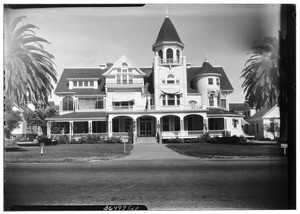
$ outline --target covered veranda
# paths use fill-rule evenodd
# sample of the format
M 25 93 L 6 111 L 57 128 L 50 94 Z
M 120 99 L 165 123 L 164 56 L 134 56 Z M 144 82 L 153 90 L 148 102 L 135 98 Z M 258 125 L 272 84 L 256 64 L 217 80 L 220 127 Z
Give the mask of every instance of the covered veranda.
M 58 115 L 51 118 L 47 118 L 47 137 L 57 137 L 61 135 L 68 135 L 70 138 L 75 137 L 81 137 L 90 134 L 100 134 L 106 137 L 107 133 L 107 116 L 106 112 L 73 112 L 68 114 Z

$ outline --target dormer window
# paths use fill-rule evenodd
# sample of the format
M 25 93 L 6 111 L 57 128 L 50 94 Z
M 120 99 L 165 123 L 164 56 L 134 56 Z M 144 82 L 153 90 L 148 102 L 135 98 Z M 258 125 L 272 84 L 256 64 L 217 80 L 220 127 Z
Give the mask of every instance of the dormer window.
M 213 85 L 213 78 L 208 78 L 208 85 Z
M 116 77 L 117 84 L 133 84 L 133 76 L 132 74 L 128 74 L 130 71 L 130 73 L 133 72 L 129 69 L 128 68 L 128 64 L 125 62 L 124 61 L 121 65 L 121 69 L 119 69 L 117 74 Z
M 97 89 L 97 84 L 96 86 L 97 82 L 96 79 L 94 80 L 71 80 L 70 82 L 74 83 L 73 84 L 72 88 L 69 89 L 76 88 L 95 88 L 95 85 Z

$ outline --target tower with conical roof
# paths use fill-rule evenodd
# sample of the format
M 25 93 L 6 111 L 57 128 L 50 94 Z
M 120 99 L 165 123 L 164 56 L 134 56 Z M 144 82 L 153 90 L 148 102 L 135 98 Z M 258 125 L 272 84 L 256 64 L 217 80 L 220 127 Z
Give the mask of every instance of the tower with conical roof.
M 182 53 L 184 46 L 171 20 L 167 14 L 160 29 L 156 40 L 152 47 L 155 54 L 153 66 L 154 72 L 155 90 L 154 88 L 155 98 L 155 105 L 158 105 L 163 108 L 174 106 L 185 105 L 185 98 L 187 94 L 186 79 L 186 59 Z

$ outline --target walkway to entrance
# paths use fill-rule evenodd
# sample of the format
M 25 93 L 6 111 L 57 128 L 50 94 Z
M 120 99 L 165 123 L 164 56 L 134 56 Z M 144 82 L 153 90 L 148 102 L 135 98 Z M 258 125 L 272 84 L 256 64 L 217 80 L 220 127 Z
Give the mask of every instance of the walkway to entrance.
M 134 147 L 130 155 L 123 158 L 116 160 L 172 160 L 177 159 L 175 160 L 184 159 L 196 159 L 198 158 L 182 155 L 170 149 L 169 149 L 162 144 L 158 144 L 156 143 L 154 144 L 134 144 Z

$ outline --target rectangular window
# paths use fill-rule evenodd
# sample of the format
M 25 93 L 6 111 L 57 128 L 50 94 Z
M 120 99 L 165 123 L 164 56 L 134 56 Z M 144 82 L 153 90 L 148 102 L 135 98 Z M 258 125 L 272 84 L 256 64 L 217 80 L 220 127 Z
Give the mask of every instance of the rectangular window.
M 254 124 L 253 122 L 252 126 L 252 130 L 253 134 L 255 133 Z
M 218 94 L 217 101 L 217 106 L 220 106 L 220 96 L 221 98 L 220 94 Z
M 167 84 L 174 84 L 176 82 L 173 80 L 167 80 Z
M 121 73 L 127 73 L 127 71 L 129 70 L 125 69 L 120 70 L 123 72 Z
M 216 84 L 219 85 L 220 85 L 220 79 L 218 78 L 216 78 Z
M 100 100 L 98 99 L 95 104 L 95 108 L 98 109 L 103 109 L 103 100 Z
M 113 119 L 112 124 L 113 122 L 112 127 L 113 125 L 112 129 L 113 127 L 113 132 L 119 132 L 119 119 Z
M 166 104 L 166 95 L 162 95 L 162 102 L 165 107 Z
M 174 117 L 174 121 L 175 127 L 174 126 L 175 130 L 176 131 L 180 131 L 180 118 L 178 117 Z
M 121 76 L 119 75 L 117 75 L 117 84 L 121 84 Z
M 124 129 L 125 127 L 125 132 L 128 132 L 130 129 L 131 123 L 131 119 L 126 118 L 125 121 L 125 125 Z
M 168 105 L 175 105 L 175 95 L 174 94 L 170 94 L 166 96 L 168 96 Z
M 209 85 L 213 85 L 213 78 L 208 78 L 208 83 Z
M 73 81 L 73 86 L 76 87 L 77 87 L 77 81 Z
M 83 82 L 81 81 L 79 81 L 79 87 L 82 87 L 83 86 Z
M 176 80 L 176 83 L 179 84 L 180 82 L 180 80 Z
M 237 128 L 237 124 L 238 120 L 234 119 L 232 119 L 234 129 L 235 128 Z
M 90 81 L 90 86 L 94 86 L 94 81 Z
M 127 75 L 122 75 L 122 84 L 127 84 Z
M 259 133 L 259 127 L 258 122 L 256 125 L 257 133 Z
M 221 108 L 226 108 L 226 99 L 221 99 Z
M 84 81 L 84 86 L 88 86 L 88 81 Z
M 177 101 L 176 105 L 180 105 L 180 95 L 176 95 Z
M 162 80 L 162 83 L 165 84 L 165 80 Z
M 133 75 L 129 75 L 129 84 L 133 84 Z
M 163 117 L 163 131 L 169 131 L 169 117 Z
M 214 106 L 214 96 L 215 95 L 211 94 L 209 96 L 209 106 Z

